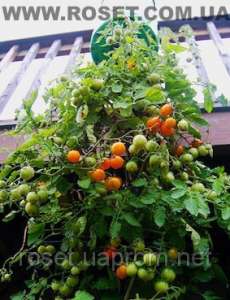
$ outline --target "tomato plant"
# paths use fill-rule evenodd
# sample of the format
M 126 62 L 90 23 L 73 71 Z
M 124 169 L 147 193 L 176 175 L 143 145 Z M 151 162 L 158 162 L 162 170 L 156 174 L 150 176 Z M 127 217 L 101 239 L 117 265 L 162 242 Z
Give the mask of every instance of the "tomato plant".
M 26 100 L 23 108 L 25 116 L 18 124 L 14 133 L 29 136 L 28 140 L 9 156 L 0 170 L 0 206 L 4 222 L 10 222 L 18 215 L 26 222 L 24 235 L 18 239 L 23 242 L 18 252 L 7 258 L 0 271 L 2 283 L 14 280 L 14 271 L 22 258 L 31 280 L 26 280 L 21 299 L 51 299 L 96 300 L 117 299 L 166 299 L 189 299 L 190 295 L 195 293 L 194 299 L 199 299 L 201 290 L 204 295 L 211 295 L 207 287 L 209 280 L 217 281 L 218 274 L 227 286 L 227 280 L 215 254 L 211 254 L 213 245 L 211 234 L 214 222 L 220 232 L 230 233 L 230 204 L 229 200 L 230 178 L 223 168 L 209 168 L 199 159 L 213 157 L 213 147 L 202 138 L 198 128 L 208 126 L 195 99 L 196 93 L 193 86 L 178 65 L 176 53 L 184 48 L 170 41 L 175 36 L 171 33 L 162 38 L 161 51 L 157 52 L 155 48 L 141 39 L 138 33 L 143 24 L 125 19 L 125 27 L 110 25 L 110 30 L 103 33 L 110 44 L 114 46 L 106 61 L 98 65 L 92 64 L 76 69 L 71 76 L 58 78 L 44 96 L 48 106 L 46 113 L 40 116 L 34 115 L 32 107 L 34 98 Z M 38 266 L 25 264 L 23 259 L 35 252 L 40 258 Z M 199 266 L 186 261 L 186 256 L 199 255 Z M 47 265 L 47 257 L 51 259 L 51 265 Z M 59 263 L 55 259 L 62 253 Z M 180 252 L 188 255 L 180 256 Z

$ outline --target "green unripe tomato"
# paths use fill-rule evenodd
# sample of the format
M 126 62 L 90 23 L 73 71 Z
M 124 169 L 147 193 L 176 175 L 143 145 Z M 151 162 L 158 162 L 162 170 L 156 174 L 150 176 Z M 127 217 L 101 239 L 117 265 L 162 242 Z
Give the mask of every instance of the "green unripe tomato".
M 138 270 L 136 265 L 134 264 L 136 263 L 132 263 L 128 264 L 126 269 L 127 273 L 127 274 L 129 277 L 133 277 L 136 276 Z
M 64 270 L 70 270 L 71 268 L 70 264 L 68 259 L 67 259 L 63 260 L 63 261 L 61 265 Z
M 74 252 L 72 252 L 70 258 L 70 263 L 74 265 L 76 265 L 80 260 L 80 253 L 76 251 Z
M 133 145 L 138 149 L 143 149 L 145 148 L 148 141 L 147 140 L 145 136 L 143 135 L 136 135 L 133 139 Z
M 3 275 L 3 280 L 4 282 L 8 282 L 11 281 L 12 278 L 11 274 L 7 273 Z
M 27 202 L 30 202 L 32 204 L 37 204 L 39 200 L 38 194 L 34 192 L 29 192 L 26 198 Z
M 159 148 L 159 144 L 157 142 L 153 141 L 148 141 L 146 145 L 146 150 L 149 152 L 154 152 Z
M 175 176 L 174 176 L 173 172 L 168 172 L 164 177 L 164 178 L 167 183 L 171 183 L 175 180 Z
M 64 142 L 62 138 L 60 137 L 55 136 L 54 138 L 53 136 L 53 142 L 58 145 L 60 146 L 64 144 Z
M 209 191 L 207 195 L 207 199 L 210 200 L 216 200 L 218 196 L 218 194 L 214 191 Z
M 38 206 L 33 204 L 29 202 L 29 203 L 26 204 L 25 209 L 26 212 L 29 216 L 34 217 L 38 216 L 39 214 L 39 208 Z
M 129 173 L 136 173 L 138 171 L 138 167 L 137 163 L 133 161 L 129 161 L 126 165 L 126 171 Z
M 145 244 L 143 240 L 138 240 L 140 239 L 136 240 L 133 242 L 133 247 L 136 252 L 143 252 L 145 249 Z
M 4 180 L 0 180 L 0 189 L 2 189 L 6 188 L 7 185 L 5 181 Z
M 194 157 L 192 158 L 197 159 L 199 155 L 199 150 L 198 152 L 197 148 L 191 148 L 190 150 L 189 148 L 189 153 Z
M 41 254 L 45 254 L 47 251 L 46 246 L 42 245 L 40 245 L 37 250 L 38 253 Z
M 167 282 L 172 282 L 174 281 L 176 277 L 176 273 L 171 269 L 169 268 L 165 268 L 161 273 L 161 278 Z
M 80 274 L 80 270 L 79 267 L 75 266 L 71 268 L 71 273 L 74 277 L 75 276 Z
M 14 201 L 19 201 L 21 199 L 21 195 L 18 189 L 19 188 L 14 188 L 16 189 L 11 190 L 10 195 L 11 200 Z
M 208 155 L 209 154 L 209 150 L 204 146 L 206 145 L 202 145 L 198 147 L 198 151 L 200 156 L 204 157 Z
M 7 201 L 8 199 L 8 192 L 4 190 L 1 190 L 0 193 L 0 203 L 3 203 Z
M 96 91 L 98 91 L 104 87 L 104 80 L 102 79 L 93 79 L 91 86 L 93 90 L 94 89 Z
M 72 289 L 66 284 L 64 284 L 64 285 L 60 287 L 60 293 L 61 295 L 66 297 L 70 295 L 72 293 Z
M 69 147 L 71 149 L 73 149 L 77 147 L 79 142 L 77 137 L 76 136 L 72 136 L 67 140 L 66 144 L 68 148 Z
M 184 172 L 183 171 L 180 175 L 181 179 L 184 181 L 188 181 L 189 180 L 189 176 L 188 173 Z
M 129 153 L 132 155 L 134 155 L 138 153 L 138 152 L 137 148 L 133 145 L 130 145 L 128 149 Z
M 37 194 L 38 198 L 40 203 L 46 203 L 48 200 L 48 191 L 46 189 L 42 189 L 38 191 Z
M 81 272 L 82 271 L 86 271 L 90 266 L 89 262 L 85 261 L 80 261 L 82 262 L 79 262 L 78 266 Z
M 146 281 L 150 281 L 154 279 L 155 275 L 154 271 L 150 270 L 150 272 L 148 269 L 148 276 L 146 277 Z
M 51 284 L 51 288 L 54 292 L 58 292 L 61 286 L 60 283 L 56 282 L 58 281 L 53 281 Z
M 205 190 L 205 186 L 201 183 L 196 183 L 192 185 L 191 190 L 195 192 L 197 192 L 204 193 L 206 189 Z
M 193 160 L 193 156 L 191 154 L 187 153 L 188 154 L 183 154 L 181 157 L 181 161 L 186 164 L 188 164 L 192 162 Z
M 97 162 L 95 158 L 93 157 L 86 157 L 85 160 L 84 160 L 87 167 L 91 167 L 95 166 Z
M 160 165 L 161 161 L 161 157 L 158 155 L 151 155 L 149 159 L 149 164 L 151 168 L 155 167 Z
M 155 291 L 160 294 L 164 294 L 167 293 L 167 292 L 169 288 L 169 286 L 167 282 L 163 281 L 157 281 L 154 286 Z
M 71 288 L 73 288 L 78 285 L 79 281 L 79 278 L 77 277 L 71 276 L 69 277 L 68 277 L 66 281 L 66 285 L 70 287 Z
M 47 247 L 46 245 L 46 252 L 52 255 L 56 252 L 56 248 L 52 245 L 48 245 Z
M 174 162 L 173 160 L 173 167 L 175 170 L 179 170 L 182 166 L 182 164 L 179 160 L 175 160 Z
M 149 75 L 147 79 L 150 84 L 154 85 L 160 83 L 161 81 L 160 75 L 156 73 L 153 73 Z
M 157 261 L 157 256 L 153 253 L 146 253 L 143 257 L 144 264 L 147 266 L 152 266 L 156 265 Z
M 184 131 L 188 131 L 189 127 L 189 125 L 187 121 L 183 119 L 182 120 L 178 122 L 177 126 L 179 130 Z
M 138 278 L 139 278 L 144 281 L 148 281 L 149 275 L 147 270 L 143 268 L 141 268 L 139 269 L 138 270 L 137 274 Z
M 20 205 L 21 207 L 25 207 L 26 203 L 25 199 L 24 201 L 23 199 L 21 202 L 20 200 Z
M 30 191 L 31 190 L 29 185 L 27 184 L 23 184 L 19 186 L 18 189 L 18 190 L 22 197 L 23 196 L 27 196 L 27 195 Z
M 28 181 L 32 179 L 35 175 L 35 172 L 33 168 L 29 166 L 22 168 L 20 172 L 20 176 L 23 180 Z

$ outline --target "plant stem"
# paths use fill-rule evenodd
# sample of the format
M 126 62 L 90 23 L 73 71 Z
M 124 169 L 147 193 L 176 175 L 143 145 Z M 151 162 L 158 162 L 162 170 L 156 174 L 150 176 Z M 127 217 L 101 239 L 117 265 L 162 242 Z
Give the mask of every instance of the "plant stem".
M 130 295 L 130 293 L 132 289 L 135 279 L 135 277 L 134 277 L 130 280 L 128 288 L 125 295 L 124 300 L 128 300 Z

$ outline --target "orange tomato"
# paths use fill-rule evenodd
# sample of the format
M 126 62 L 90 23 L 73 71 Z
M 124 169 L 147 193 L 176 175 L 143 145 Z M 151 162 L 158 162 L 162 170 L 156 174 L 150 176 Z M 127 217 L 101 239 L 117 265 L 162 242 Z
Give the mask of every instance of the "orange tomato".
M 121 142 L 116 142 L 118 143 L 114 143 L 111 148 L 111 151 L 113 155 L 116 155 L 121 156 L 125 154 L 127 152 L 125 144 Z
M 115 247 L 111 246 L 110 246 L 106 248 L 104 252 L 104 255 L 110 260 L 114 259 L 117 254 L 117 249 Z
M 177 123 L 175 119 L 171 117 L 169 119 L 168 117 L 165 121 L 165 126 L 167 126 L 169 128 L 176 128 Z
M 106 188 L 111 191 L 114 190 L 119 190 L 121 188 L 122 184 L 122 179 L 118 177 L 109 177 L 105 182 Z
M 97 169 L 95 170 L 91 172 L 90 171 L 90 176 L 93 181 L 98 182 L 103 181 L 105 179 L 106 175 L 104 171 L 105 170 L 99 169 Z
M 156 132 L 160 130 L 161 122 L 160 118 L 158 117 L 152 117 L 154 118 L 150 118 L 147 122 L 146 125 L 149 130 L 153 132 Z
M 108 170 L 111 166 L 111 162 L 109 158 L 105 158 L 102 163 L 100 167 L 100 169 L 104 170 Z
M 115 156 L 113 157 L 112 157 L 110 161 L 111 165 L 111 168 L 116 169 L 121 169 L 124 165 L 125 162 L 123 158 L 119 156 Z
M 203 144 L 203 142 L 199 139 L 194 139 L 191 144 L 192 147 L 197 148 Z
M 160 110 L 160 115 L 164 117 L 166 117 L 172 115 L 173 111 L 173 109 L 172 104 L 168 103 L 168 104 L 163 105 Z
M 81 155 L 80 157 L 80 152 L 76 150 L 72 150 L 68 152 L 67 157 L 68 162 L 72 163 L 76 163 L 79 162 Z
M 175 134 L 175 130 L 174 128 L 170 128 L 166 126 L 165 122 L 164 122 L 161 127 L 161 135 L 165 137 L 169 137 Z
M 184 152 L 184 146 L 181 144 L 177 146 L 175 152 L 175 153 L 177 156 L 181 156 Z
M 123 279 L 127 278 L 127 267 L 124 265 L 122 265 L 118 267 L 116 271 L 116 277 L 120 280 L 125 280 Z
M 170 249 L 169 248 L 168 254 L 169 258 L 173 259 L 171 260 L 176 260 L 178 257 L 178 250 L 174 247 Z

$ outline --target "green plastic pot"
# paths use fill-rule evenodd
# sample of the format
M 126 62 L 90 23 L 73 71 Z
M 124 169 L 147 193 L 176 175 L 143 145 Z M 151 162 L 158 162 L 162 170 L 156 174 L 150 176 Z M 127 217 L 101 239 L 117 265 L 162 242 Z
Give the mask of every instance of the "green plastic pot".
M 121 19 L 110 20 L 105 22 L 96 30 L 91 39 L 91 53 L 94 63 L 98 64 L 109 57 L 108 56 L 107 54 L 113 50 L 116 46 L 111 45 L 107 45 L 106 42 L 107 37 L 111 36 L 111 32 L 108 30 L 106 34 L 103 33 L 112 25 L 113 29 L 116 25 L 120 25 L 120 26 L 125 28 L 126 27 L 126 23 L 124 18 L 119 18 Z M 145 40 L 148 46 L 152 46 L 157 52 L 159 48 L 159 44 L 158 39 L 156 35 L 150 26 L 143 24 L 140 29 L 139 32 L 138 37 Z M 151 43 L 150 45 L 149 37 L 150 37 L 154 40 L 153 44 Z

